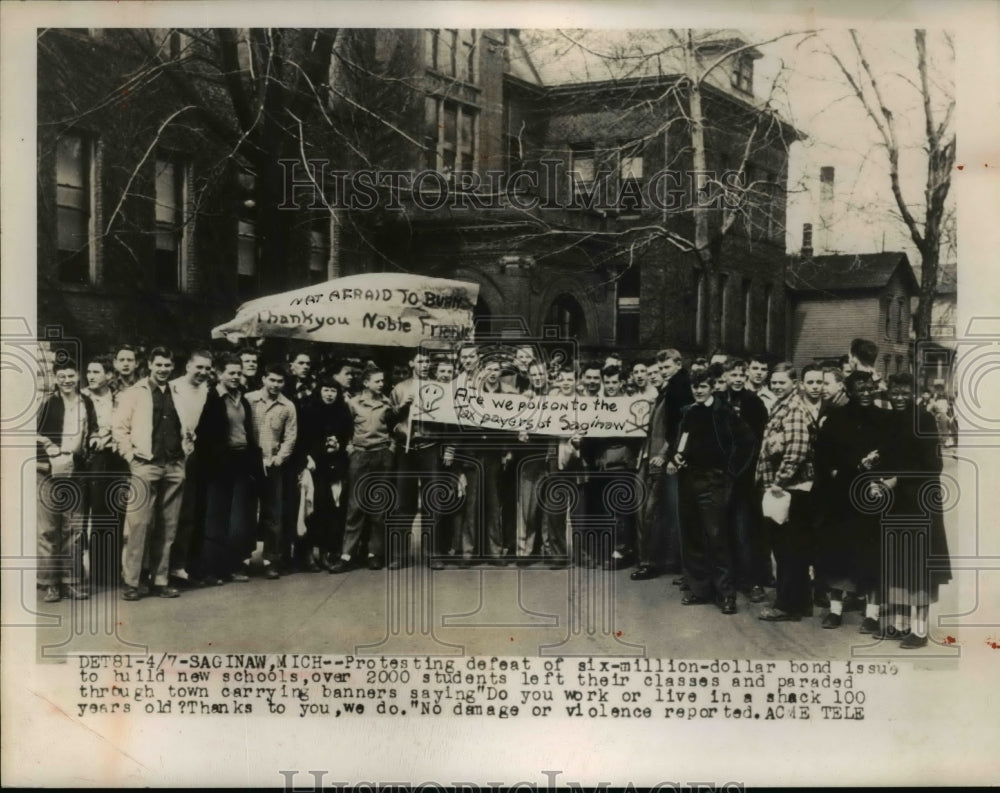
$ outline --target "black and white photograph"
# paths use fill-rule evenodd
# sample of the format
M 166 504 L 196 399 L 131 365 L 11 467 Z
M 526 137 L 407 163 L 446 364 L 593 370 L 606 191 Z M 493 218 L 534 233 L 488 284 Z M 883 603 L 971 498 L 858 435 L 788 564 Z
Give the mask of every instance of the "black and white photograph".
M 3 10 L 3 544 L 4 776 L 18 785 L 265 785 L 297 790 L 352 786 L 630 786 L 740 790 L 756 784 L 970 784 L 990 779 L 987 747 L 1000 737 L 988 710 L 1000 653 L 1000 587 L 994 487 L 1000 420 L 996 258 L 999 4 L 955 3 L 951 14 L 918 4 L 777 4 L 754 16 L 749 6 L 653 4 L 205 3 L 26 3 Z M 47 732 L 72 747 L 56 766 Z

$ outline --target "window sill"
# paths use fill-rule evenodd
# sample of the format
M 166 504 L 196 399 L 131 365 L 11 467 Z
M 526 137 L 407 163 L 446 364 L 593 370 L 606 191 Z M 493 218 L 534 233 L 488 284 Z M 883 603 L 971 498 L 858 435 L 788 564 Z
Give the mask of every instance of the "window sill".
M 459 77 L 448 75 L 431 67 L 426 67 L 427 74 L 435 78 L 446 81 L 450 84 L 457 84 L 473 91 L 480 94 L 483 90 L 482 86 L 475 83 L 471 83 Z M 443 96 L 440 98 L 455 100 L 455 96 Z

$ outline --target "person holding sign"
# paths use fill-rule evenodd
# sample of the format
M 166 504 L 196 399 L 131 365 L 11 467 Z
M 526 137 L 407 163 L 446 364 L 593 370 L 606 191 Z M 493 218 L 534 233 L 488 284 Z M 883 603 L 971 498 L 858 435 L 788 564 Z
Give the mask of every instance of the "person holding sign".
M 751 429 L 714 393 L 714 377 L 707 371 L 700 371 L 690 376 L 694 403 L 683 409 L 674 463 L 679 467 L 680 513 L 684 569 L 689 591 L 681 600 L 683 606 L 715 602 L 724 614 L 736 614 L 736 592 L 733 576 L 732 554 L 726 527 L 727 515 L 734 482 L 750 464 L 757 448 Z

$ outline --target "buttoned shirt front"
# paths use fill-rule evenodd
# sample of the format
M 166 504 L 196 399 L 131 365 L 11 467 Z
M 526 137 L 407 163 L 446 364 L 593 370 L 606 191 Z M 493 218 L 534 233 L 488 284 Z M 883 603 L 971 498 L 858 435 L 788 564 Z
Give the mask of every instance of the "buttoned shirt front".
M 352 442 L 355 448 L 369 450 L 387 447 L 390 443 L 390 430 L 389 423 L 391 408 L 389 400 L 380 395 L 372 398 L 367 392 L 363 392 L 347 401 L 354 419 L 354 434 Z
M 298 435 L 297 413 L 295 406 L 290 399 L 279 393 L 276 399 L 269 399 L 264 389 L 247 393 L 246 400 L 250 404 L 254 427 L 265 459 L 271 458 L 273 466 L 279 466 L 285 463 L 292 454 Z

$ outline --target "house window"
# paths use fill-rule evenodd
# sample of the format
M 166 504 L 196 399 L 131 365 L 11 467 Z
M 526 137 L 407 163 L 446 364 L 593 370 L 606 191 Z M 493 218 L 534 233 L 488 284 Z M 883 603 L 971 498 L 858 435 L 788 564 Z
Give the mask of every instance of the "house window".
M 765 286 L 765 331 L 764 336 L 765 352 L 772 352 L 773 322 L 773 286 L 769 284 Z
M 734 58 L 734 66 L 731 75 L 731 85 L 738 90 L 748 94 L 753 94 L 753 59 L 748 56 Z
M 622 198 L 622 205 L 618 208 L 628 211 L 634 211 L 641 208 L 641 190 L 640 186 L 644 177 L 643 168 L 644 164 L 643 159 L 642 142 L 622 144 L 618 151 L 618 164 L 619 194 Z
M 707 296 L 706 292 L 705 277 L 703 271 L 696 271 L 696 300 L 695 323 L 695 336 L 696 344 L 703 345 L 705 341 L 704 335 Z
M 640 316 L 640 298 L 641 270 L 638 264 L 633 264 L 624 271 L 617 282 L 616 323 L 616 339 L 618 344 L 638 344 L 640 332 L 639 320 Z
M 892 356 L 886 353 L 884 356 L 883 370 L 882 375 L 888 376 L 891 372 L 890 368 L 892 360 Z
M 905 371 L 903 367 L 903 355 L 895 355 L 896 371 L 897 373 L 901 373 Z
M 157 288 L 164 291 L 176 291 L 180 288 L 185 232 L 184 205 L 184 180 L 185 170 L 182 163 L 169 159 L 158 159 L 155 165 L 155 238 L 154 281 Z
M 325 218 L 317 222 L 317 228 L 309 230 L 309 252 L 308 256 L 309 266 L 309 284 L 316 284 L 322 283 L 328 280 L 327 266 L 329 257 L 329 247 L 327 243 L 327 236 L 325 228 L 320 228 L 320 223 L 325 223 Z
M 908 332 L 909 319 L 904 298 L 900 297 L 897 301 L 897 342 L 903 342 L 907 339 Z
M 474 84 L 476 77 L 475 59 L 477 35 L 474 29 L 427 29 L 424 33 L 425 66 L 450 77 L 456 78 Z
M 57 275 L 61 282 L 85 284 L 92 280 L 93 223 L 92 212 L 92 176 L 93 146 L 90 140 L 80 134 L 67 134 L 58 138 L 56 146 L 57 241 Z
M 580 145 L 571 149 L 569 171 L 570 191 L 573 198 L 590 195 L 595 185 L 596 171 L 596 156 L 592 146 Z
M 256 225 L 255 204 L 252 199 L 248 198 L 240 204 L 237 226 L 237 284 L 239 296 L 246 298 L 253 295 L 258 287 L 258 263 L 259 257 Z M 246 173 L 240 173 L 237 178 L 240 194 L 253 197 L 256 184 L 254 175 Z
M 720 308 L 719 338 L 723 348 L 728 344 L 727 331 L 729 323 L 729 318 L 727 308 L 727 290 L 729 279 L 728 274 L 719 274 L 718 279 L 718 297 Z
M 476 131 L 477 111 L 467 106 L 435 97 L 425 97 L 425 131 L 424 135 L 425 155 L 425 165 L 430 168 L 447 174 L 456 170 L 471 172 L 475 169 Z
M 892 331 L 892 318 L 893 304 L 890 298 L 884 302 L 884 335 L 885 339 L 890 340 L 893 338 L 891 331 Z

